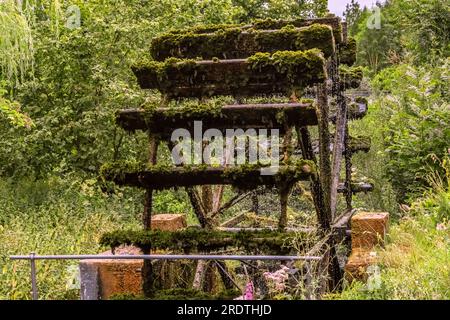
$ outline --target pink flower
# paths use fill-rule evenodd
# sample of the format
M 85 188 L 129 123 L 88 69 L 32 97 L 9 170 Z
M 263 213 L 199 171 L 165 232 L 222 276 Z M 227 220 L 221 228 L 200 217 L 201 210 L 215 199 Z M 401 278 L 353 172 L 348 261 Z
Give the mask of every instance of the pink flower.
M 253 281 L 252 283 L 251 281 L 247 283 L 244 295 L 244 299 L 242 300 L 254 300 L 254 288 Z

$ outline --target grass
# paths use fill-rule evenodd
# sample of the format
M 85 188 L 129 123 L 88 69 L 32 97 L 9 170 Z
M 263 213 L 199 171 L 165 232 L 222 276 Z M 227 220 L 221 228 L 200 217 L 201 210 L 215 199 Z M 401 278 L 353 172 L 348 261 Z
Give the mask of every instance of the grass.
M 440 188 L 430 192 L 427 197 L 416 202 L 407 216 L 391 227 L 387 246 L 379 251 L 379 261 L 381 285 L 377 288 L 369 290 L 367 285 L 360 282 L 355 282 L 348 286 L 342 293 L 328 296 L 332 299 L 378 299 L 401 300 L 423 300 L 450 299 L 450 191 Z
M 109 195 L 99 192 L 92 181 L 82 182 L 76 181 L 71 183 L 58 179 L 51 179 L 47 182 L 22 182 L 18 184 L 2 181 L 0 183 L 0 247 L 0 299 L 30 299 L 30 268 L 29 263 L 22 261 L 11 262 L 8 255 L 25 254 L 32 252 L 39 254 L 83 254 L 98 253 L 105 249 L 98 246 L 98 239 L 103 233 L 124 226 L 136 227 L 138 221 L 133 215 L 139 212 L 139 207 L 135 206 L 132 195 L 120 193 Z M 43 299 L 78 299 L 78 290 L 71 289 L 67 284 L 73 281 L 76 276 L 71 265 L 77 266 L 76 261 L 40 261 L 37 263 L 39 296 Z

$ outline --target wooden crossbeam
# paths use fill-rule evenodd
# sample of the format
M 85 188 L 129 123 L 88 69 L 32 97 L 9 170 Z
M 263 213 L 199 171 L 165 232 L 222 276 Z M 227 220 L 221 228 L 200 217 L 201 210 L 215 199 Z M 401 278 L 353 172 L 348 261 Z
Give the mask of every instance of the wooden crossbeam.
M 255 30 L 247 31 L 241 28 L 231 28 L 219 30 L 211 33 L 185 33 L 181 34 L 167 33 L 152 40 L 151 50 L 151 54 L 154 59 L 158 61 L 162 61 L 170 57 L 186 59 L 195 59 L 199 58 L 208 59 L 216 58 L 227 59 L 236 59 L 245 58 L 259 52 L 294 51 L 301 51 L 316 48 L 322 51 L 326 58 L 330 57 L 334 52 L 335 48 L 332 27 L 325 25 L 315 24 L 307 27 L 278 30 Z
M 280 166 L 278 173 L 271 175 L 266 175 L 262 174 L 262 168 L 247 168 L 244 172 L 240 171 L 239 167 L 206 167 L 202 166 L 196 167 L 171 167 L 132 171 L 118 166 L 118 168 L 111 167 L 103 170 L 102 174 L 105 179 L 112 181 L 119 185 L 139 187 L 147 189 L 149 188 L 158 190 L 169 189 L 175 187 L 186 187 L 200 185 L 231 185 L 250 189 L 255 188 L 259 185 L 276 186 L 292 183 L 303 180 L 307 180 L 315 172 L 314 165 L 306 161 L 304 165 L 298 165 Z
M 251 24 L 243 25 L 245 24 L 223 24 L 199 26 L 171 31 L 170 33 L 175 34 L 193 33 L 195 34 L 210 33 L 222 30 L 226 30 L 232 28 L 241 28 L 245 30 L 249 29 L 262 30 L 276 30 L 290 25 L 298 28 L 311 26 L 312 25 L 318 24 L 330 26 L 333 30 L 333 32 L 336 43 L 340 43 L 344 41 L 343 29 L 341 19 L 335 16 L 333 17 L 307 19 L 283 20 L 265 19 L 267 20 L 259 20 Z
M 348 144 L 349 148 L 348 151 L 352 154 L 354 154 L 358 152 L 364 152 L 366 153 L 370 151 L 371 145 L 371 141 L 370 137 L 364 136 L 359 136 L 355 137 L 350 137 L 349 140 Z M 315 154 L 319 154 L 319 143 L 317 140 L 313 141 L 313 150 Z M 301 149 L 297 149 L 294 154 L 301 154 Z M 333 143 L 330 143 L 330 153 L 333 149 Z M 347 152 L 344 149 L 343 153 Z
M 358 97 L 354 102 L 352 102 L 348 103 L 347 118 L 349 120 L 358 120 L 363 118 L 367 115 L 368 109 L 368 103 L 366 99 Z M 334 124 L 336 121 L 336 106 L 330 106 L 330 119 Z
M 276 128 L 282 130 L 286 123 L 294 125 L 309 126 L 317 125 L 317 117 L 315 108 L 312 104 L 290 103 L 279 103 L 277 104 L 256 104 L 226 105 L 218 110 L 204 110 L 190 111 L 183 108 L 160 108 L 152 111 L 148 111 L 141 109 L 131 109 L 122 111 L 118 113 L 116 121 L 123 128 L 130 131 L 139 130 L 145 130 L 164 135 L 171 134 L 174 129 L 181 128 L 192 130 L 194 125 L 194 121 L 202 121 L 202 127 L 204 131 L 209 128 L 226 129 L 240 128 L 269 129 Z
M 310 50 L 306 51 L 282 51 L 272 54 L 260 54 L 244 59 L 216 60 L 193 61 L 195 60 L 156 62 L 152 61 L 133 67 L 134 72 L 142 89 L 157 89 L 171 98 L 182 97 L 200 97 L 219 95 L 227 95 L 248 96 L 266 94 L 291 94 L 294 89 L 306 87 L 327 80 L 327 75 L 324 57 L 319 50 Z
M 374 190 L 374 185 L 370 183 L 364 182 L 352 182 L 351 186 L 352 190 L 352 193 L 365 193 L 370 192 Z M 341 193 L 345 193 L 346 189 L 345 185 L 344 183 L 340 183 L 338 187 L 338 192 Z

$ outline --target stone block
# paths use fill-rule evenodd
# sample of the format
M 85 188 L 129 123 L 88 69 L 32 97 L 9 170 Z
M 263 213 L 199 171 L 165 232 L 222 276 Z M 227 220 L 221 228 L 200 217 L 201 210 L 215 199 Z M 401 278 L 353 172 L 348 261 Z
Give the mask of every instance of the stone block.
M 187 225 L 185 215 L 179 214 L 156 214 L 158 215 L 153 215 L 151 221 L 152 229 L 155 230 L 170 231 L 174 231 L 182 229 L 186 227 Z
M 364 248 L 354 248 L 349 258 L 345 267 L 345 278 L 350 282 L 354 280 L 366 281 L 368 276 L 367 271 L 368 266 L 375 264 L 377 260 L 376 252 L 368 250 Z
M 388 227 L 389 217 L 389 213 L 385 212 L 360 212 L 352 217 L 351 222 L 352 245 L 352 249 L 358 248 L 362 248 L 371 249 L 378 245 L 382 245 L 384 242 Z

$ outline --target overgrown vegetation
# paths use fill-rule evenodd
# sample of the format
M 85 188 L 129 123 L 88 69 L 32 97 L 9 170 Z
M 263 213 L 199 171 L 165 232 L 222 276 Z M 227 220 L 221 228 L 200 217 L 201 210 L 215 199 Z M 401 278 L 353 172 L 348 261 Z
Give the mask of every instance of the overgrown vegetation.
M 56 0 L 22 1 L 22 7 L 17 6 L 18 1 L 6 0 L 0 2 L 0 299 L 30 299 L 29 265 L 25 262 L 11 262 L 8 257 L 13 254 L 93 254 L 108 249 L 98 244 L 101 235 L 115 230 L 139 228 L 144 202 L 143 192 L 98 183 L 98 173 L 102 163 L 125 162 L 142 163 L 146 161 L 147 136 L 142 133 L 131 135 L 114 124 L 117 110 L 145 106 L 149 112 L 160 105 L 176 108 L 187 105 L 185 101 L 167 103 L 152 91 L 141 91 L 130 68 L 139 61 L 149 61 L 151 40 L 164 34 L 180 35 L 179 31 L 191 26 L 190 34 L 218 32 L 222 36 L 225 26 L 231 26 L 230 35 L 256 18 L 255 30 L 267 30 L 285 27 L 284 32 L 291 35 L 293 27 L 306 27 L 304 17 L 326 17 L 327 0 L 290 1 L 254 0 L 167 1 L 161 2 L 113 0 L 70 1 L 79 9 L 80 17 L 69 9 L 69 3 Z M 353 5 L 345 12 L 352 38 L 348 47 L 341 47 L 341 62 L 352 65 L 355 50 L 358 69 L 343 68 L 350 75 L 348 87 L 357 87 L 362 81 L 371 85 L 368 116 L 351 124 L 350 133 L 355 136 L 371 136 L 371 150 L 366 154 L 355 154 L 354 180 L 369 180 L 375 183 L 374 193 L 355 195 L 355 206 L 369 210 L 390 211 L 393 222 L 387 247 L 379 251 L 382 287 L 369 291 L 364 284 L 354 283 L 335 299 L 449 299 L 450 201 L 448 167 L 450 132 L 449 81 L 449 2 L 437 0 L 390 0 L 381 5 L 380 28 L 373 27 L 373 12 Z M 39 294 L 42 299 L 78 299 L 76 267 L 73 262 L 41 262 L 37 263 Z M 306 56 L 290 53 L 258 54 L 252 62 L 255 71 L 278 67 L 292 84 L 298 85 L 297 77 L 304 72 L 291 66 Z M 199 224 L 184 191 L 170 190 L 155 193 L 153 208 L 158 213 L 187 213 L 190 226 Z M 222 103 L 235 100 L 227 96 L 225 100 L 203 101 L 208 110 L 187 107 L 188 115 L 201 115 L 205 112 L 215 113 Z M 254 217 L 272 222 L 278 205 L 267 196 L 261 196 L 265 214 Z M 309 53 L 315 63 L 312 67 L 325 79 L 321 54 Z M 291 216 L 303 223 L 308 215 L 306 211 L 288 209 Z M 339 43 L 342 29 L 333 27 L 334 36 Z M 293 298 L 277 291 L 271 297 Z M 159 157 L 167 163 L 168 153 L 163 151 Z M 303 198 L 311 197 L 308 191 L 301 190 Z M 256 98 L 257 102 L 267 102 L 269 98 Z M 198 298 L 194 292 L 186 292 L 190 296 Z M 194 59 L 186 65 L 194 66 Z

